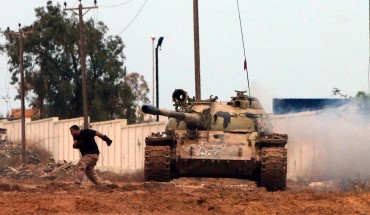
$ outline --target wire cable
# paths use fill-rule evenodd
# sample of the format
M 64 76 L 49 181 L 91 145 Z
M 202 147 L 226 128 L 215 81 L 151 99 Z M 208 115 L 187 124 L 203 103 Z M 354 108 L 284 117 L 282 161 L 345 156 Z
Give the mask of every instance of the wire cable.
M 4 99 L 7 104 L 6 107 L 6 114 L 7 116 L 9 112 L 11 114 L 10 112 L 11 108 L 10 95 L 9 97 L 10 91 L 10 82 L 8 81 L 9 75 L 8 77 L 9 73 L 9 66 L 7 62 L 6 66 L 7 64 L 7 71 L 5 77 L 5 81 L 4 79 L 5 83 L 4 84 L 6 92 L 6 96 L 4 96 Z M 6 56 L 6 61 L 9 62 L 9 56 Z
M 122 6 L 131 2 L 135 0 L 128 0 L 128 1 L 114 5 L 104 5 L 106 6 L 99 5 L 99 7 L 106 8 L 110 8 Z M 83 1 L 86 2 L 90 4 L 94 4 L 93 3 L 86 0 Z
M 369 94 L 370 97 L 370 53 L 369 56 L 369 61 L 367 65 L 367 91 L 368 89 L 367 93 Z
M 135 16 L 130 22 L 122 31 L 117 34 L 118 35 L 122 34 L 124 32 L 128 29 L 138 16 L 141 12 L 148 0 L 145 0 L 143 4 Z
M 11 108 L 12 109 L 10 97 L 9 93 L 10 91 L 10 85 L 9 76 L 9 72 L 7 74 L 7 78 L 8 82 L 7 80 L 8 86 L 7 96 L 8 102 L 8 108 L 7 113 L 8 111 L 10 116 L 11 112 Z M 6 58 L 8 58 L 7 61 L 9 61 L 9 56 Z M 8 70 L 9 71 L 9 67 Z
M 107 8 L 118 7 L 129 3 L 135 0 L 128 0 L 130 1 L 126 1 L 126 2 L 114 5 L 106 6 L 108 5 L 104 6 L 100 6 L 100 7 Z
M 370 1 L 369 3 L 369 62 L 367 64 L 367 90 L 369 91 L 367 91 L 370 97 Z
M 76 3 L 77 5 L 78 0 L 76 0 L 72 7 L 75 7 Z
M 143 4 L 136 15 L 134 17 L 129 23 L 122 31 L 117 34 L 117 35 L 121 35 L 123 33 L 128 29 L 138 16 L 144 7 L 148 0 L 145 0 Z M 99 5 L 100 8 L 109 8 L 118 7 L 129 3 L 135 1 L 133 0 L 129 0 L 127 1 L 119 4 L 107 6 L 103 6 Z M 83 1 L 90 4 L 94 4 L 92 2 L 85 0 Z M 94 15 L 94 21 L 98 20 L 97 19 L 97 16 L 95 19 L 95 12 Z M 98 10 L 97 13 L 98 15 Z
M 246 54 L 245 47 L 244 36 L 242 27 L 240 11 L 239 2 L 239 0 L 237 0 L 237 4 L 239 17 L 239 21 L 241 33 L 243 46 L 244 56 L 244 70 L 246 70 L 248 85 L 248 90 L 249 96 L 251 95 L 250 88 L 248 71 L 247 64 Z
M 98 21 L 99 17 L 99 9 L 97 7 L 96 14 L 96 21 Z M 94 13 L 95 15 L 95 10 Z

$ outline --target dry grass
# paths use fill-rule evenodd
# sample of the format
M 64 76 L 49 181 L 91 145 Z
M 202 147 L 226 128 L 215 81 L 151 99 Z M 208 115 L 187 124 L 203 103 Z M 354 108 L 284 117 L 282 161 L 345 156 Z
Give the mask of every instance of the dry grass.
M 51 152 L 50 152 L 45 149 L 44 149 L 37 144 L 30 144 L 27 150 L 28 157 L 32 155 L 37 157 L 40 161 L 40 163 L 44 163 L 48 162 L 49 158 L 53 156 L 52 155 Z
M 340 183 L 339 182 L 339 186 L 342 191 L 351 192 L 355 192 L 370 191 L 370 184 L 368 179 L 364 179 L 359 176 L 356 176 L 358 177 L 354 179 L 352 178 L 342 179 Z
M 302 188 L 307 187 L 305 188 L 311 189 L 315 191 L 326 192 L 361 192 L 370 191 L 370 182 L 369 178 L 365 178 L 361 177 L 358 175 L 356 178 L 352 177 L 345 178 L 339 179 L 334 179 L 326 181 L 315 181 L 311 179 L 313 178 L 307 175 L 305 176 L 299 176 L 293 179 L 292 181 L 294 181 L 296 185 Z
M 21 157 L 0 157 L 0 170 L 10 167 L 18 167 L 22 164 L 22 160 Z

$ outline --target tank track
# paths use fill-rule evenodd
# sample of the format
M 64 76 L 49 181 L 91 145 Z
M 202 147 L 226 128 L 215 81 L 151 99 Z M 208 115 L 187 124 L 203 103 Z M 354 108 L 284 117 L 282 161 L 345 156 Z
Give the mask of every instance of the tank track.
M 262 156 L 260 186 L 267 188 L 265 190 L 271 191 L 284 190 L 286 187 L 287 162 L 287 149 L 282 147 L 265 147 L 261 149 Z
M 170 173 L 170 154 L 171 150 L 170 146 L 146 146 L 145 149 L 145 154 L 144 173 L 145 181 L 153 181 L 166 182 L 170 181 L 171 178 Z
M 259 136 L 256 140 L 256 147 L 260 148 L 267 147 L 285 147 L 286 143 L 287 145 L 288 135 L 284 134 L 282 134 L 274 133 L 274 134 L 267 136 Z

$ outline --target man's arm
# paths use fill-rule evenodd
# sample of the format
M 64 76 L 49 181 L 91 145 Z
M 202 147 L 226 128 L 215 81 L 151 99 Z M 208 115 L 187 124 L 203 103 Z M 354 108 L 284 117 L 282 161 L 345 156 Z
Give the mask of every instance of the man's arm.
M 84 143 L 81 141 L 74 140 L 73 144 L 73 148 L 77 149 L 81 148 L 79 147 Z
M 96 136 L 100 137 L 103 141 L 105 141 L 108 146 L 110 146 L 112 144 L 112 140 L 108 137 L 105 135 L 104 135 L 101 133 L 97 131 L 96 132 Z
M 100 137 L 98 138 L 102 138 L 106 135 L 104 135 L 98 131 L 96 131 L 96 136 Z

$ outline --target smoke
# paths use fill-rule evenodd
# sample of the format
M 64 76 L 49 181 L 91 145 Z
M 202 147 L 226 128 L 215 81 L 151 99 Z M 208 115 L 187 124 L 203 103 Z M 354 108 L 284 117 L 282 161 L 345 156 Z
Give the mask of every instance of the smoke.
M 279 133 L 287 133 L 289 138 L 287 146 L 288 152 L 288 178 L 303 177 L 308 177 L 314 181 L 331 180 L 341 181 L 351 179 L 370 179 L 370 110 L 368 101 L 354 101 L 335 109 L 327 109 L 320 111 L 277 116 L 272 117 L 272 121 L 274 125 L 274 132 Z
M 266 87 L 259 84 L 253 82 L 253 90 L 251 95 L 252 97 L 256 97 L 259 101 L 264 109 L 266 113 L 272 113 L 272 102 L 273 94 L 265 88 Z

